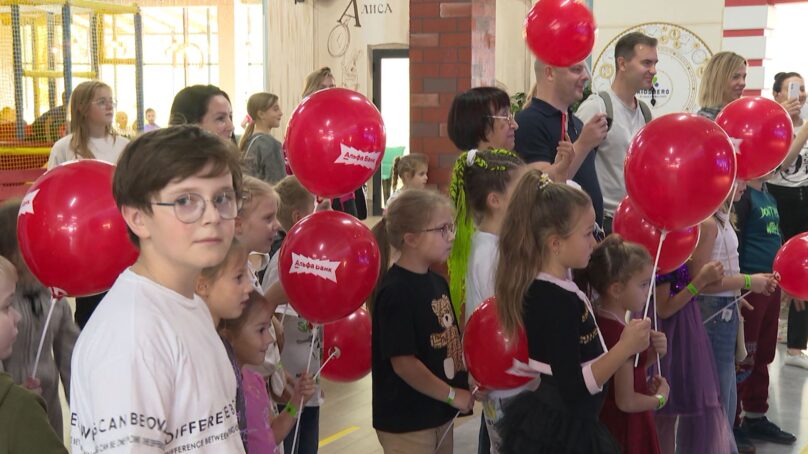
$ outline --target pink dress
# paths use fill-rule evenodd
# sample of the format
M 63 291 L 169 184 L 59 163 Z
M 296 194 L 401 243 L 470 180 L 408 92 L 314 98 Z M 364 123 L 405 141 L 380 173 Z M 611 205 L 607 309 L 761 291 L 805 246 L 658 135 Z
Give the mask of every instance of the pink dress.
M 265 382 L 261 375 L 245 367 L 242 367 L 242 382 L 245 400 L 247 423 L 247 451 L 251 454 L 281 454 L 270 426 L 271 402 L 267 392 Z

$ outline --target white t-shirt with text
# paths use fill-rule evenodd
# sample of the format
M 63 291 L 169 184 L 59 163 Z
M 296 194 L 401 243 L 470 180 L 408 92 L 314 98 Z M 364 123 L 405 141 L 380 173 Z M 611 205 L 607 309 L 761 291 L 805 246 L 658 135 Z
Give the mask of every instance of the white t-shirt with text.
M 76 343 L 72 360 L 71 391 L 71 440 L 73 453 L 235 453 L 245 453 L 240 436 L 236 411 L 236 379 L 223 344 L 215 329 L 208 308 L 198 295 L 190 299 L 127 269 L 120 276 L 95 311 Z

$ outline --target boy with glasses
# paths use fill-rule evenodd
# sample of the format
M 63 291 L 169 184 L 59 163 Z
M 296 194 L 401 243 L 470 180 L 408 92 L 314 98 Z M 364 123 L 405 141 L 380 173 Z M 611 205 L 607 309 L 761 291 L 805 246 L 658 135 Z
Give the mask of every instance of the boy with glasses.
M 205 303 L 194 292 L 194 283 L 201 270 L 223 261 L 234 235 L 234 223 L 240 200 L 241 172 L 235 146 L 194 126 L 177 126 L 141 136 L 128 145 L 118 163 L 113 183 L 113 194 L 127 224 L 131 240 L 141 249 L 137 262 L 121 274 L 84 329 L 76 345 L 72 362 L 71 399 L 71 435 L 73 452 L 153 452 L 244 453 L 236 413 L 236 378 Z

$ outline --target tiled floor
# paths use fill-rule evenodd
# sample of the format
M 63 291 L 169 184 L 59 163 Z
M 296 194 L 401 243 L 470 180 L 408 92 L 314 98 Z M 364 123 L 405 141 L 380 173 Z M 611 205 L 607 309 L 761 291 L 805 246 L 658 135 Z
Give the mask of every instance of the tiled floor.
M 320 429 L 321 441 L 320 454 L 363 454 L 380 453 L 381 449 L 371 425 L 371 381 L 369 376 L 357 382 L 345 384 L 333 383 L 326 383 L 326 402 L 321 410 L 321 425 Z M 785 347 L 780 344 L 774 363 L 770 366 L 771 378 L 769 419 L 779 424 L 783 429 L 796 434 L 798 438 L 797 443 L 791 446 L 782 446 L 762 442 L 757 444 L 757 454 L 808 454 L 808 403 L 803 401 L 808 394 L 808 370 L 781 365 Z M 476 453 L 479 424 L 479 408 L 474 417 L 460 419 L 454 433 L 455 440 L 454 453 Z

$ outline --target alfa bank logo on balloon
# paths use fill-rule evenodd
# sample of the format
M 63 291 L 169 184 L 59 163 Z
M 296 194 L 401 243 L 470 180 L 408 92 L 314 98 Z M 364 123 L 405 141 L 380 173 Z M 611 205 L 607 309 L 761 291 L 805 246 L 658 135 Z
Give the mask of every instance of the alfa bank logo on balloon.
M 291 115 L 284 142 L 284 146 L 291 169 L 303 186 L 316 195 L 325 198 L 335 198 L 351 193 L 370 179 L 381 164 L 383 152 L 386 145 L 386 132 L 380 112 L 366 97 L 354 91 L 342 88 L 332 88 L 318 91 L 303 100 Z
M 380 161 L 382 153 L 380 152 L 366 152 L 356 149 L 344 144 L 340 144 L 340 155 L 334 162 L 339 164 L 356 165 L 364 167 L 373 170 Z
M 300 273 L 308 273 L 333 282 L 337 283 L 336 271 L 340 264 L 340 261 L 333 261 L 316 259 L 292 252 L 292 264 L 289 272 L 293 274 Z
M 20 209 L 18 215 L 19 216 L 26 214 L 34 214 L 34 208 L 33 203 L 36 196 L 39 192 L 39 189 L 34 189 L 36 190 L 29 191 L 24 197 L 21 203 Z

